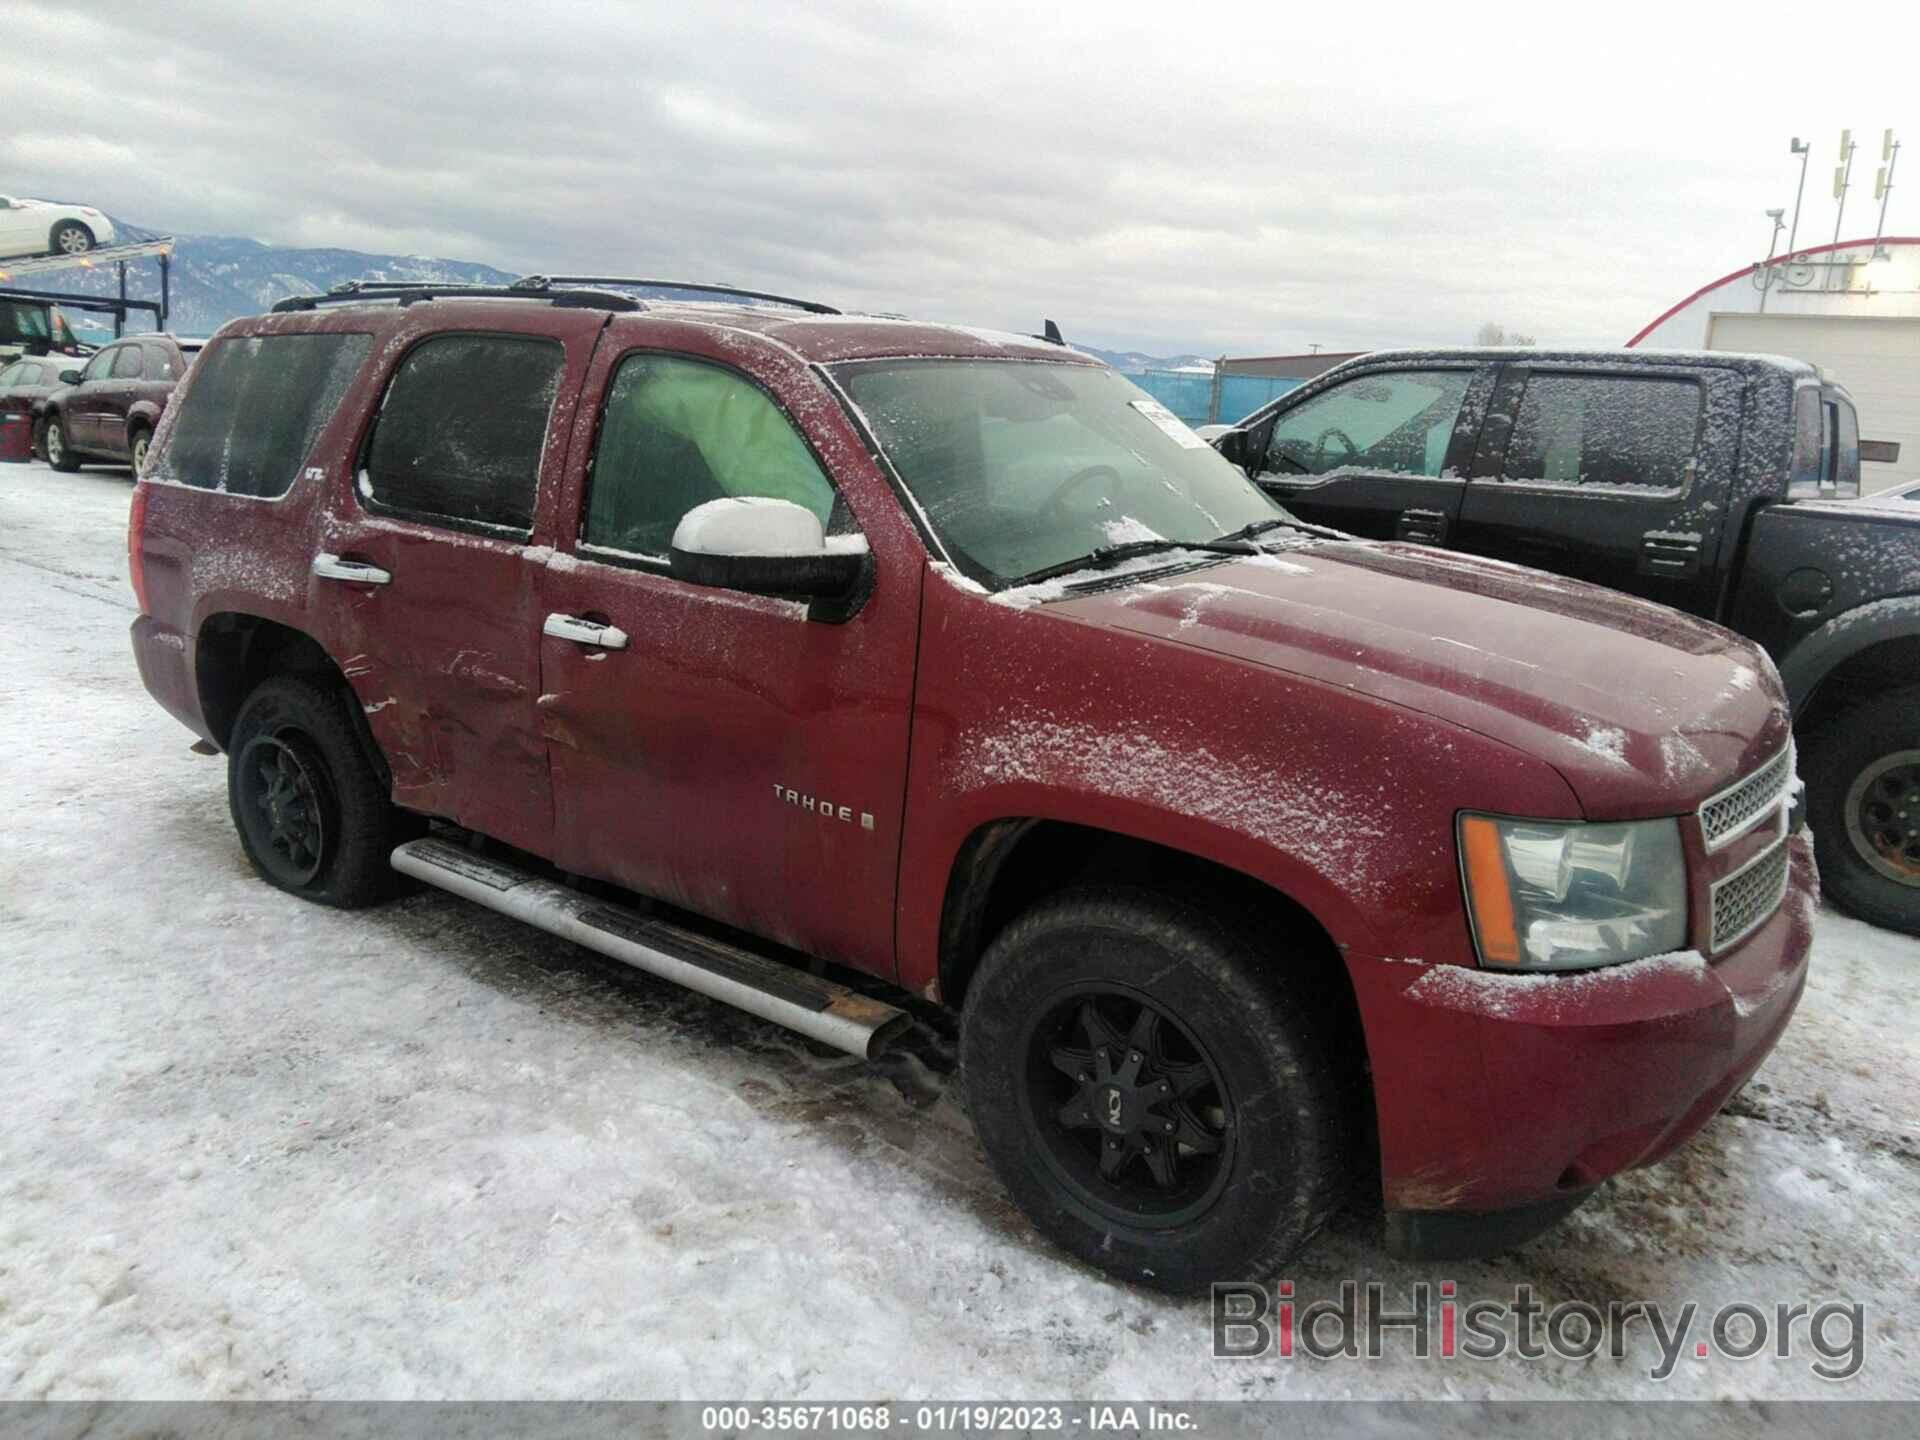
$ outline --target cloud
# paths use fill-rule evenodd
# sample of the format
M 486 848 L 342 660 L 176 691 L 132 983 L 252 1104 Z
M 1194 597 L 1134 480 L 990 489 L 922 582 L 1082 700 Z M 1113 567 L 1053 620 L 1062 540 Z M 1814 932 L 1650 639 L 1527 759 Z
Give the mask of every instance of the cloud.
M 32 131 L 0 134 L 0 188 L 86 201 L 152 226 L 488 260 L 510 270 L 669 273 L 813 294 L 839 304 L 1028 330 L 1049 316 L 1086 342 L 1238 353 L 1463 341 L 1487 318 L 1565 343 L 1617 343 L 1683 293 L 1766 249 L 1765 207 L 1792 203 L 1791 132 L 1818 143 L 1803 237 L 1830 234 L 1826 132 L 1920 120 L 1895 47 L 1849 49 L 1846 66 L 1799 65 L 1782 42 L 1804 24 L 1760 10 L 1731 27 L 1711 11 L 1567 8 L 1318 7 L 951 4 L 482 7 L 442 0 L 263 7 L 229 1 L 97 9 L 15 0 L 0 70 L 5 93 L 34 95 Z M 1847 231 L 1872 231 L 1871 166 L 1860 165 Z

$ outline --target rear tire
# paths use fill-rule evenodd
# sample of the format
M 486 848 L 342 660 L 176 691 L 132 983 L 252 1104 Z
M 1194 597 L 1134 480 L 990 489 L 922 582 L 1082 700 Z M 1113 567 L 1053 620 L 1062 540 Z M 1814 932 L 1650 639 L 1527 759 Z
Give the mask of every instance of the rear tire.
M 1894 690 L 1846 708 L 1822 724 L 1807 740 L 1808 817 L 1814 832 L 1817 858 L 1826 895 L 1863 920 L 1909 934 L 1920 934 L 1920 685 Z
M 50 232 L 50 253 L 58 255 L 76 255 L 86 253 L 94 248 L 95 238 L 89 227 L 79 221 L 65 220 L 55 225 Z
M 130 463 L 136 481 L 142 477 L 145 471 L 152 431 L 143 426 L 135 428 L 131 433 L 129 444 Z
M 988 1158 L 1013 1197 L 1043 1233 L 1086 1262 L 1123 1279 L 1178 1293 L 1202 1290 L 1214 1280 L 1264 1279 L 1312 1238 L 1347 1197 L 1355 1174 L 1351 1094 L 1324 1040 L 1337 1030 L 1286 976 L 1286 945 L 1259 944 L 1208 906 L 1130 888 L 1102 886 L 1046 899 L 1008 926 L 991 944 L 969 989 L 962 1025 L 961 1056 L 968 1106 Z
M 244 702 L 228 740 L 229 808 L 246 855 L 265 881 L 302 898 L 341 908 L 359 908 L 387 898 L 401 888 L 389 862 L 393 847 L 417 832 L 417 822 L 391 803 L 348 708 L 356 702 L 346 686 L 323 686 L 303 677 L 281 676 L 264 681 Z
M 50 419 L 44 428 L 44 442 L 48 463 L 54 470 L 66 473 L 78 472 L 82 463 L 71 447 L 63 420 L 57 416 Z

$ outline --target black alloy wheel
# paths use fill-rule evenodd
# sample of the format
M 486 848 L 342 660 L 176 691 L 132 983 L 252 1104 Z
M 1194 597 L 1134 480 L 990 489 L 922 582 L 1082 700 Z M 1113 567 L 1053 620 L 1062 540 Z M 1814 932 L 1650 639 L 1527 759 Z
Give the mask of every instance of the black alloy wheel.
M 238 814 L 254 854 L 279 882 L 292 889 L 308 885 L 321 871 L 338 814 L 337 803 L 326 780 L 324 765 L 312 747 L 293 730 L 255 736 L 237 758 Z
M 1151 1000 L 1125 986 L 1095 984 L 1068 991 L 1038 1017 L 1027 1033 L 1027 1119 L 1050 1167 L 1090 1209 L 1116 1221 L 1146 1228 L 1178 1225 L 1206 1209 L 1230 1170 L 1233 1137 L 1230 1100 L 1221 1077 L 1195 1038 Z
M 1848 837 L 1863 861 L 1880 874 L 1903 885 L 1920 887 L 1920 749 L 1895 751 L 1874 761 L 1860 771 L 1849 788 L 1845 809 Z

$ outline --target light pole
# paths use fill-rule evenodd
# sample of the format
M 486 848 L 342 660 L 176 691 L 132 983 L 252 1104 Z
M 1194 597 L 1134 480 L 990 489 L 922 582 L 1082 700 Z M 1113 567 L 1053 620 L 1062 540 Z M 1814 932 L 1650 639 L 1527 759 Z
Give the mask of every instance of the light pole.
M 1763 268 L 1759 311 L 1764 314 L 1772 277 L 1771 265 L 1776 253 L 1779 230 L 1786 227 L 1783 219 L 1784 209 L 1775 208 L 1765 212 L 1772 224 L 1768 256 Z
M 1786 153 L 1800 156 L 1800 188 L 1793 192 L 1793 228 L 1787 232 L 1787 254 L 1793 254 L 1793 243 L 1800 238 L 1800 197 L 1807 193 L 1807 157 L 1813 153 L 1813 147 L 1796 135 L 1793 139 L 1793 148 Z
M 1882 159 L 1886 162 L 1877 173 L 1875 189 L 1876 196 L 1881 202 L 1875 234 L 1873 256 L 1878 259 L 1885 253 L 1880 243 L 1884 228 L 1887 203 L 1892 188 L 1900 143 L 1895 137 L 1891 129 L 1886 129 L 1883 135 Z
M 1850 186 L 1850 172 L 1854 152 L 1857 147 L 1851 136 L 1851 129 L 1842 129 L 1840 146 L 1841 164 L 1836 167 L 1834 181 L 1834 195 L 1838 202 L 1833 242 L 1837 250 L 1843 221 L 1846 193 Z M 1839 267 L 1837 263 L 1830 261 L 1828 275 L 1832 276 Z

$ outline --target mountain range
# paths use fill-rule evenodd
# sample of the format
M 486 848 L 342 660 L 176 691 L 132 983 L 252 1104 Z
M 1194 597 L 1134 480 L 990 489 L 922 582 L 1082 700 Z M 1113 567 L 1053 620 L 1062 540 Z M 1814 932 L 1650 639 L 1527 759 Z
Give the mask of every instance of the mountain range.
M 184 335 L 207 335 L 232 318 L 261 312 L 287 296 L 323 293 L 343 282 L 355 279 L 449 283 L 507 284 L 517 275 L 483 263 L 427 257 L 377 254 L 345 249 L 282 247 L 247 238 L 221 235 L 178 235 L 171 265 L 169 329 Z M 1125 373 L 1211 365 L 1211 358 L 1191 354 L 1162 357 L 1135 351 L 1110 351 L 1075 342 L 1068 326 L 1068 342 Z M 117 274 L 110 266 L 89 270 L 61 271 L 34 279 L 32 287 L 105 297 L 117 293 Z M 128 294 L 142 298 L 158 298 L 157 261 L 141 260 L 129 264 Z M 164 233 L 112 216 L 119 244 L 159 239 Z M 104 317 L 69 311 L 66 318 L 84 338 L 101 339 Z

